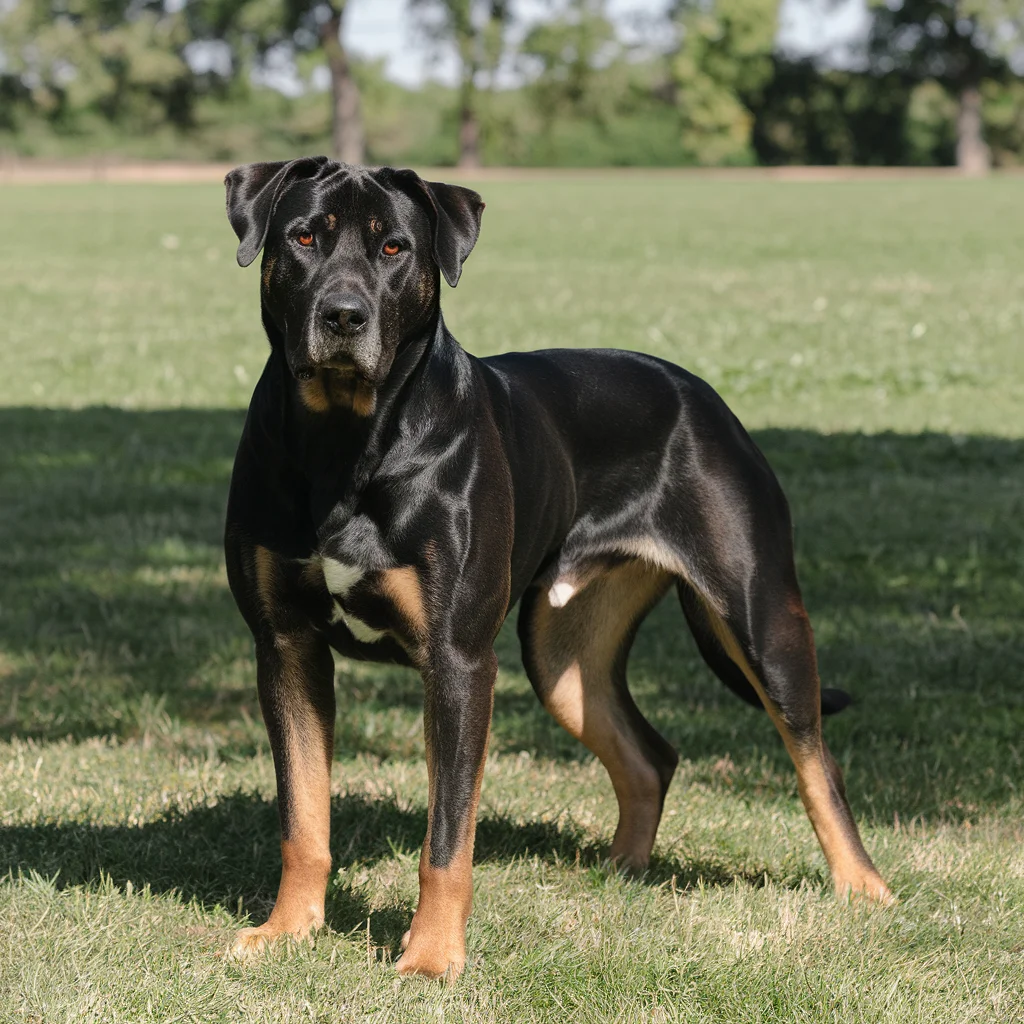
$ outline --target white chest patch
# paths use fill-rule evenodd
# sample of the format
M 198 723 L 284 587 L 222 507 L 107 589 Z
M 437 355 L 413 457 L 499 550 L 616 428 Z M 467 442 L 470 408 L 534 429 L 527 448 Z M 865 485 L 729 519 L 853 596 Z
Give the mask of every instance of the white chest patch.
M 332 595 L 345 599 L 365 574 L 365 570 L 361 567 L 341 562 L 325 556 L 322 560 L 322 569 L 327 588 Z M 343 622 L 356 639 L 365 643 L 376 643 L 385 636 L 385 631 L 377 630 L 343 609 L 336 599 L 330 623 Z
M 365 570 L 359 566 L 344 563 L 325 556 L 322 560 L 322 569 L 328 591 L 333 594 L 342 597 L 347 597 L 352 588 L 360 581 L 365 574 Z

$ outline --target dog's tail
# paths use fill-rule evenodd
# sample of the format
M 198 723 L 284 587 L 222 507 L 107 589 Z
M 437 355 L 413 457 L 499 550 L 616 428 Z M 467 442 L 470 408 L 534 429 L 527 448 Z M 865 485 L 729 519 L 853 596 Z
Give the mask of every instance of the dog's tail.
M 677 588 L 684 613 L 701 655 L 718 678 L 735 694 L 751 706 L 763 709 L 763 704 L 758 694 L 738 665 L 731 659 L 721 645 L 709 622 L 701 600 L 694 589 L 681 580 Z M 853 698 L 845 691 L 835 688 L 821 688 L 821 714 L 827 716 L 837 714 L 853 703 Z

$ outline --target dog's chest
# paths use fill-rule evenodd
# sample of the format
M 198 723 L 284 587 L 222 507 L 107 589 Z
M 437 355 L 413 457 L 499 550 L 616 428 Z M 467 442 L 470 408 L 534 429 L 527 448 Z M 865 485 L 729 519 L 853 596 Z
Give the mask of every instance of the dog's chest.
M 396 566 L 380 569 L 372 569 L 354 562 L 321 555 L 317 560 L 331 604 L 328 614 L 328 626 L 343 624 L 355 639 L 363 643 L 377 643 L 387 636 L 392 636 L 407 648 L 418 643 L 427 628 L 421 584 L 417 570 L 410 566 Z
M 387 631 L 372 626 L 357 614 L 357 609 L 367 604 L 367 598 L 379 596 L 380 588 L 378 579 L 372 579 L 363 587 L 360 595 L 353 596 L 355 591 L 368 575 L 367 569 L 361 566 L 324 556 L 320 562 L 326 588 L 332 599 L 332 606 L 328 622 L 332 625 L 342 621 L 356 639 L 366 643 L 375 643 L 383 638 Z

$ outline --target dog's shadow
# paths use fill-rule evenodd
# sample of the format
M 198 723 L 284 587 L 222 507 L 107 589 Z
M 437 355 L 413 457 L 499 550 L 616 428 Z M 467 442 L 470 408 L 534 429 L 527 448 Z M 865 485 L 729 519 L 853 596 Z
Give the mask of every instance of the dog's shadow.
M 149 888 L 154 893 L 176 894 L 183 905 L 195 901 L 208 911 L 221 907 L 236 922 L 264 920 L 273 904 L 280 868 L 277 802 L 252 793 L 238 792 L 208 806 L 171 814 L 138 826 L 79 823 L 48 823 L 0 827 L 0 874 L 37 874 L 54 880 L 60 888 L 108 880 L 117 887 Z M 346 880 L 399 851 L 416 857 L 428 826 L 425 808 L 404 808 L 393 799 L 350 794 L 332 800 L 332 851 L 335 869 L 342 869 L 341 882 L 330 885 L 325 923 L 341 934 L 369 928 L 372 944 L 395 952 L 414 910 L 413 897 L 396 897 L 384 905 L 371 908 L 361 890 Z M 598 878 L 611 870 L 604 859 L 608 850 L 572 823 L 517 821 L 505 816 L 484 813 L 478 823 L 475 864 L 510 863 L 528 857 L 577 866 Z M 637 884 L 663 885 L 673 879 L 677 889 L 732 883 L 739 876 L 755 884 L 764 883 L 766 874 L 739 875 L 716 864 L 656 857 Z

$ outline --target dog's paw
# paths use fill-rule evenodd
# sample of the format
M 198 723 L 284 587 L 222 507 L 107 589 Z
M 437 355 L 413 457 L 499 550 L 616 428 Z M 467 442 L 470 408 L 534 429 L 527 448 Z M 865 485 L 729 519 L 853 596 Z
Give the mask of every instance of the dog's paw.
M 874 872 L 865 872 L 854 879 L 836 879 L 836 890 L 838 897 L 842 900 L 856 903 L 866 901 L 876 903 L 882 906 L 892 906 L 898 903 L 897 899 L 879 875 Z
M 465 967 L 465 949 L 456 947 L 425 948 L 425 943 L 414 944 L 410 942 L 396 964 L 396 969 L 401 976 L 420 976 L 432 979 L 442 979 L 448 984 L 453 984 Z
M 314 928 L 311 927 L 294 931 L 286 931 L 273 926 L 269 922 L 260 926 L 240 929 L 236 934 L 227 952 L 229 959 L 249 960 L 260 956 L 276 943 L 282 940 L 293 942 L 312 942 Z

